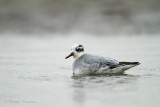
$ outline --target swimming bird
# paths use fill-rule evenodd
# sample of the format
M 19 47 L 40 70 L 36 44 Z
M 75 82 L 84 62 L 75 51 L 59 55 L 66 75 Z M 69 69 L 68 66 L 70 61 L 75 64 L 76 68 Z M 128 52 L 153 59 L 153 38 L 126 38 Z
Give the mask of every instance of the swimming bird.
M 89 54 L 85 53 L 83 45 L 79 44 L 74 44 L 76 45 L 73 45 L 71 49 L 71 53 L 64 59 L 66 59 L 72 56 L 73 56 L 74 61 L 72 66 L 73 72 L 73 74 L 123 74 L 125 70 L 127 70 L 140 64 L 139 62 L 119 62 L 119 61 L 109 57 L 105 57 Z

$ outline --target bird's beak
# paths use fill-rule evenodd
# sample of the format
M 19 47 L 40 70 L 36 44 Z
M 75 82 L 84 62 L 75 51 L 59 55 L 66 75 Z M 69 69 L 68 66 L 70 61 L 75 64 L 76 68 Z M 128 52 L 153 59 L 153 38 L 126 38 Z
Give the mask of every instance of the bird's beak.
M 74 53 L 72 52 L 66 57 L 64 58 L 66 59 L 74 55 Z

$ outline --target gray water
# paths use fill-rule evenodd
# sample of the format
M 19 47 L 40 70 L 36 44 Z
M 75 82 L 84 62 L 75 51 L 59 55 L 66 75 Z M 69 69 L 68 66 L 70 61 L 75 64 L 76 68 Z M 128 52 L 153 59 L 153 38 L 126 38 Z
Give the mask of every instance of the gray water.
M 79 35 L 69 36 L 21 36 L 23 35 L 15 36 L 7 35 L 5 36 L 0 36 L 0 107 L 61 107 L 160 107 L 160 44 L 160 37 L 158 36 L 113 36 L 83 36 Z M 80 76 L 74 77 L 72 74 L 72 58 L 67 60 L 63 59 L 70 53 L 71 46 L 76 43 L 80 43 L 84 45 L 86 52 L 98 55 L 107 56 L 112 57 L 121 61 L 138 61 L 142 64 L 127 71 L 126 71 L 124 75 L 110 76 Z

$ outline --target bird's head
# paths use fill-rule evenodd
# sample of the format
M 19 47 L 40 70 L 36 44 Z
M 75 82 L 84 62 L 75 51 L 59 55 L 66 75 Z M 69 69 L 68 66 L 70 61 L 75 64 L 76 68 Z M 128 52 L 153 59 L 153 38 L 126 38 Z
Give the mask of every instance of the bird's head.
M 74 44 L 76 45 L 73 45 L 71 49 L 71 53 L 64 59 L 66 59 L 72 56 L 74 56 L 72 57 L 76 60 L 77 59 L 84 54 L 85 54 L 83 45 L 79 44 Z

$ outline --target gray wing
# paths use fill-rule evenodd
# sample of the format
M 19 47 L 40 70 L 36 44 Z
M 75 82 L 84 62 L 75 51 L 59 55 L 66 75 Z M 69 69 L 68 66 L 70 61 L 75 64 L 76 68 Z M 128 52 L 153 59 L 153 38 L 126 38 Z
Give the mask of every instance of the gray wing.
M 91 71 L 96 71 L 100 69 L 101 68 L 109 67 L 110 68 L 115 68 L 119 63 L 117 60 L 110 58 L 97 56 L 88 54 L 86 54 L 84 55 L 77 60 L 74 65 L 75 65 L 75 68 L 77 64 L 79 68 L 80 67 L 83 67 L 84 70 L 85 68 Z
M 83 57 L 84 60 L 83 61 L 89 64 L 96 63 L 98 63 L 104 65 L 109 65 L 107 66 L 112 65 L 118 65 L 119 63 L 120 62 L 116 60 L 109 57 L 105 57 L 97 56 L 89 54 L 85 54 Z

